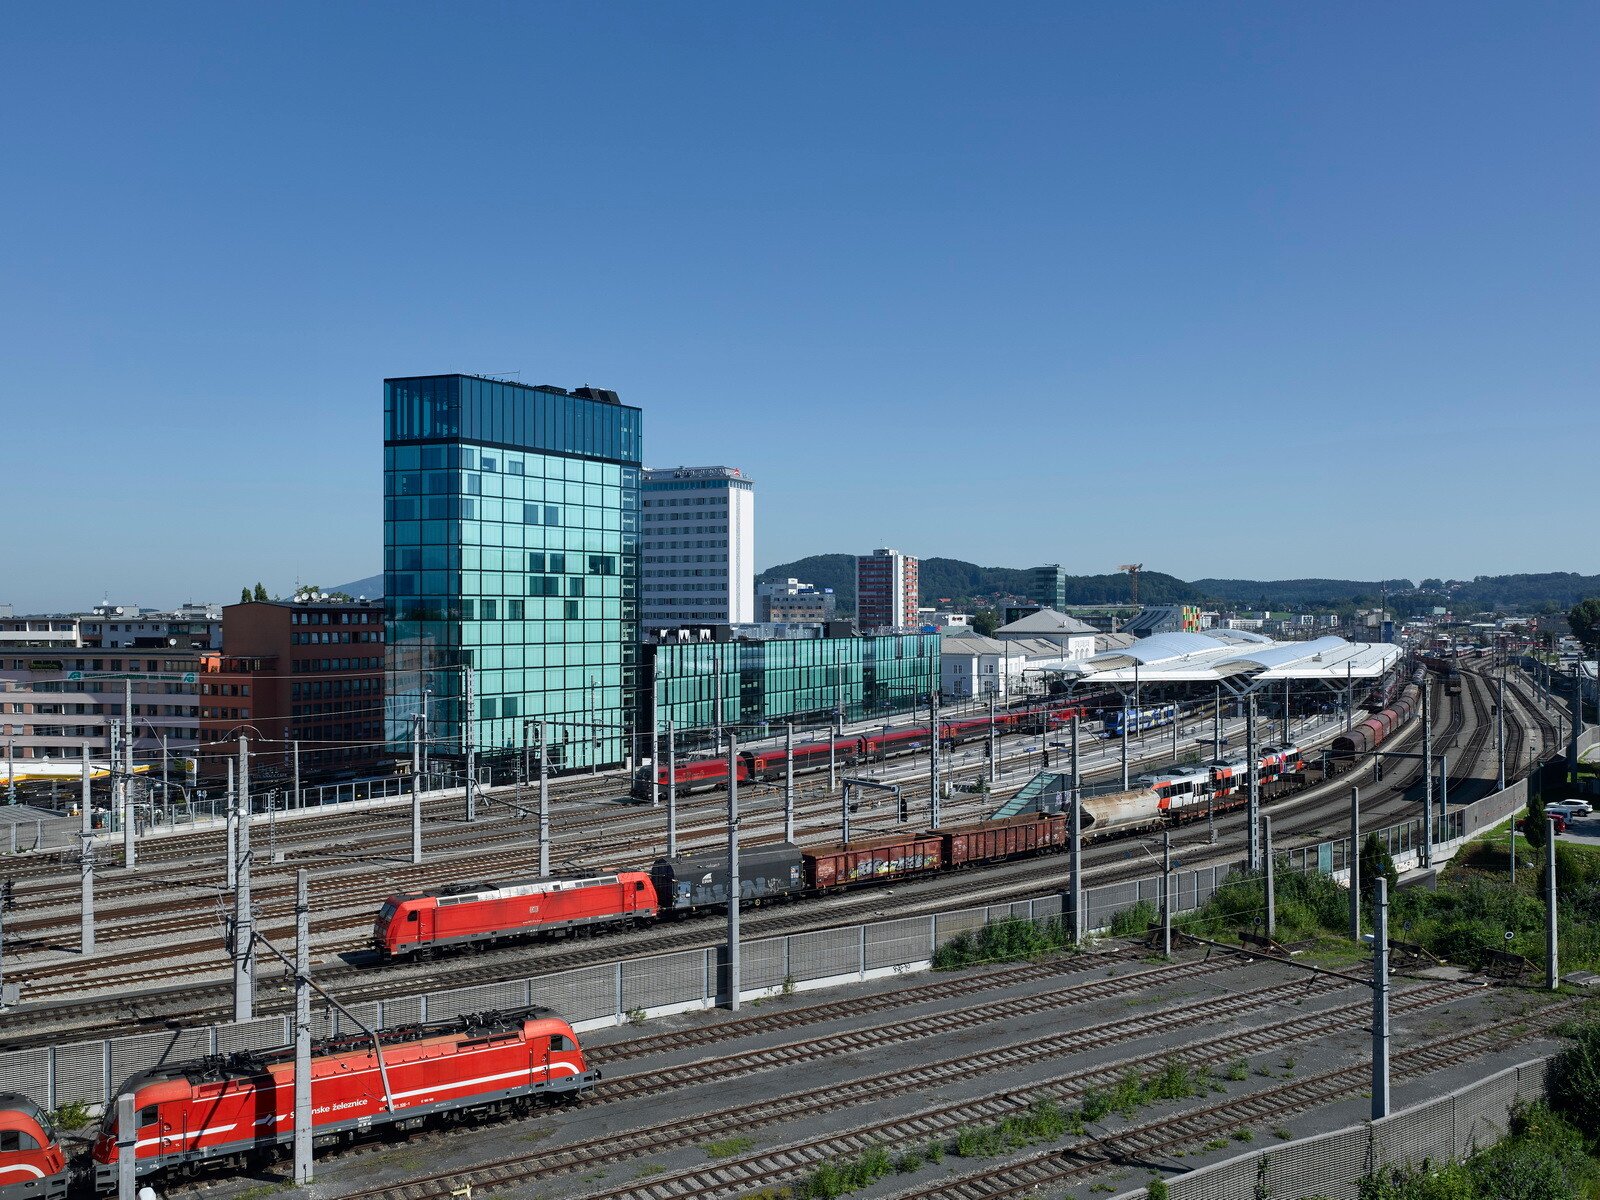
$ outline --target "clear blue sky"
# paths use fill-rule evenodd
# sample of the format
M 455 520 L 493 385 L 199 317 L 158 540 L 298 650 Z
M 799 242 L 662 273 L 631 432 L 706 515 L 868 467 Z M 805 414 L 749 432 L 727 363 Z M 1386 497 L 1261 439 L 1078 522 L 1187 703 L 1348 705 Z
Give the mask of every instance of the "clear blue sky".
M 1058 561 L 1087 574 L 1130 560 L 1183 576 L 1448 575 L 1599 567 L 1600 281 L 1600 5 L 1581 4 L 1068 4 L 13 4 L 0 9 L 4 389 L 3 600 L 23 609 L 235 598 L 241 583 L 336 582 L 381 569 L 381 378 L 460 369 L 614 388 L 643 409 L 651 465 L 733 463 L 758 479 L 758 561 L 886 546 L 1001 566 Z

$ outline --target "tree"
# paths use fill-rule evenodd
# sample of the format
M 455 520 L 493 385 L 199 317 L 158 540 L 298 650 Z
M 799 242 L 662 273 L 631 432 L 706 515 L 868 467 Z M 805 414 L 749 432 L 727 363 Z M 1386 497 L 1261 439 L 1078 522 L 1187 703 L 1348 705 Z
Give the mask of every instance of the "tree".
M 1568 622 L 1575 636 L 1589 653 L 1595 653 L 1600 647 L 1600 599 L 1587 598 L 1575 605 L 1568 613 Z
M 974 612 L 972 624 L 974 632 L 982 636 L 992 636 L 999 627 L 1000 621 L 999 613 L 992 609 L 984 609 L 980 608 Z
M 252 599 L 251 589 L 247 586 L 241 588 L 241 596 L 240 603 L 249 603 Z
M 1542 793 L 1535 793 L 1529 800 L 1523 825 L 1524 836 L 1529 845 L 1536 849 L 1543 849 L 1545 842 L 1545 835 L 1547 831 L 1545 804 Z
M 1387 880 L 1389 897 L 1393 898 L 1398 884 L 1398 873 L 1391 855 L 1374 832 L 1368 834 L 1360 853 L 1360 879 L 1363 898 L 1370 902 L 1376 897 L 1376 880 L 1381 876 Z
M 257 602 L 265 602 L 270 599 L 262 583 L 258 581 L 254 588 L 253 599 Z

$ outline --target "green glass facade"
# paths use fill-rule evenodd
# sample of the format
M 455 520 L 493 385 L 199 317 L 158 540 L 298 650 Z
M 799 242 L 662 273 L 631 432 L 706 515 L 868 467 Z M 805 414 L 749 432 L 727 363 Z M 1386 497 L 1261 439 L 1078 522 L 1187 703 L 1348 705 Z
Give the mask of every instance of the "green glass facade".
M 412 714 L 420 710 L 426 690 L 434 754 L 452 755 L 463 746 L 465 666 L 473 668 L 473 739 L 486 759 L 524 747 L 529 720 L 546 721 L 553 767 L 618 764 L 629 756 L 638 704 L 639 467 L 642 437 L 641 410 L 614 402 L 614 393 L 578 394 L 469 376 L 448 375 L 385 380 L 385 597 L 390 676 L 388 736 L 399 752 L 409 747 Z
M 662 729 L 668 718 L 690 746 L 698 734 L 740 725 L 748 729 L 828 721 L 837 705 L 847 723 L 926 706 L 931 686 L 938 686 L 941 637 L 935 633 L 857 637 L 781 639 L 721 642 L 670 642 L 649 647 L 655 715 Z M 649 730 L 652 713 L 641 713 L 641 728 Z

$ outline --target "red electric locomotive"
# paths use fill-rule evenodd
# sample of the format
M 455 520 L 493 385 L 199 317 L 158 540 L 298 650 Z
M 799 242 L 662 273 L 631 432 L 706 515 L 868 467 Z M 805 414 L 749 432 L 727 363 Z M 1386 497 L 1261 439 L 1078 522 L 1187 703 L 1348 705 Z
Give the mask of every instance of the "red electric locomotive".
M 312 1061 L 312 1120 L 318 1141 L 348 1139 L 382 1126 L 419 1127 L 431 1116 L 464 1110 L 522 1113 L 542 1099 L 579 1099 L 600 1077 L 588 1068 L 571 1025 L 542 1009 L 528 1010 L 471 1017 L 380 1034 L 381 1055 L 368 1038 L 341 1038 L 314 1045 Z M 127 1080 L 118 1093 L 132 1095 L 137 1116 L 136 1174 L 141 1176 L 178 1169 L 193 1170 L 206 1163 L 233 1162 L 292 1143 L 294 1128 L 293 1051 L 285 1048 L 258 1054 L 241 1054 L 158 1068 Z M 115 1190 L 118 1176 L 118 1098 L 113 1097 L 92 1150 L 97 1190 Z
M 66 1160 L 47 1115 L 29 1098 L 19 1093 L 0 1092 L 0 1200 L 58 1200 L 68 1194 L 69 1176 Z
M 508 885 L 485 883 L 454 884 L 432 893 L 402 893 L 387 898 L 380 910 L 374 925 L 374 948 L 385 957 L 402 957 L 439 948 L 488 943 L 515 937 L 637 923 L 655 918 L 660 904 L 649 872 L 625 871 L 616 873 L 569 878 L 549 878 Z

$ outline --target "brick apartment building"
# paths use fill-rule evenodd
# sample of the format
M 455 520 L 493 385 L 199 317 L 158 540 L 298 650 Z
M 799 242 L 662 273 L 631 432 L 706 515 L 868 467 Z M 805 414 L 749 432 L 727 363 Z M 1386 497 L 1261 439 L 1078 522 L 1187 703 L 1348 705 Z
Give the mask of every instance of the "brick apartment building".
M 225 774 L 227 756 L 237 753 L 237 739 L 242 731 L 252 738 L 252 770 L 277 779 L 289 769 L 293 745 L 298 742 L 301 780 L 371 774 L 384 768 L 388 758 L 384 745 L 385 647 L 383 602 L 298 599 L 242 603 L 224 607 L 222 649 L 202 656 L 200 683 L 200 770 L 210 778 Z

